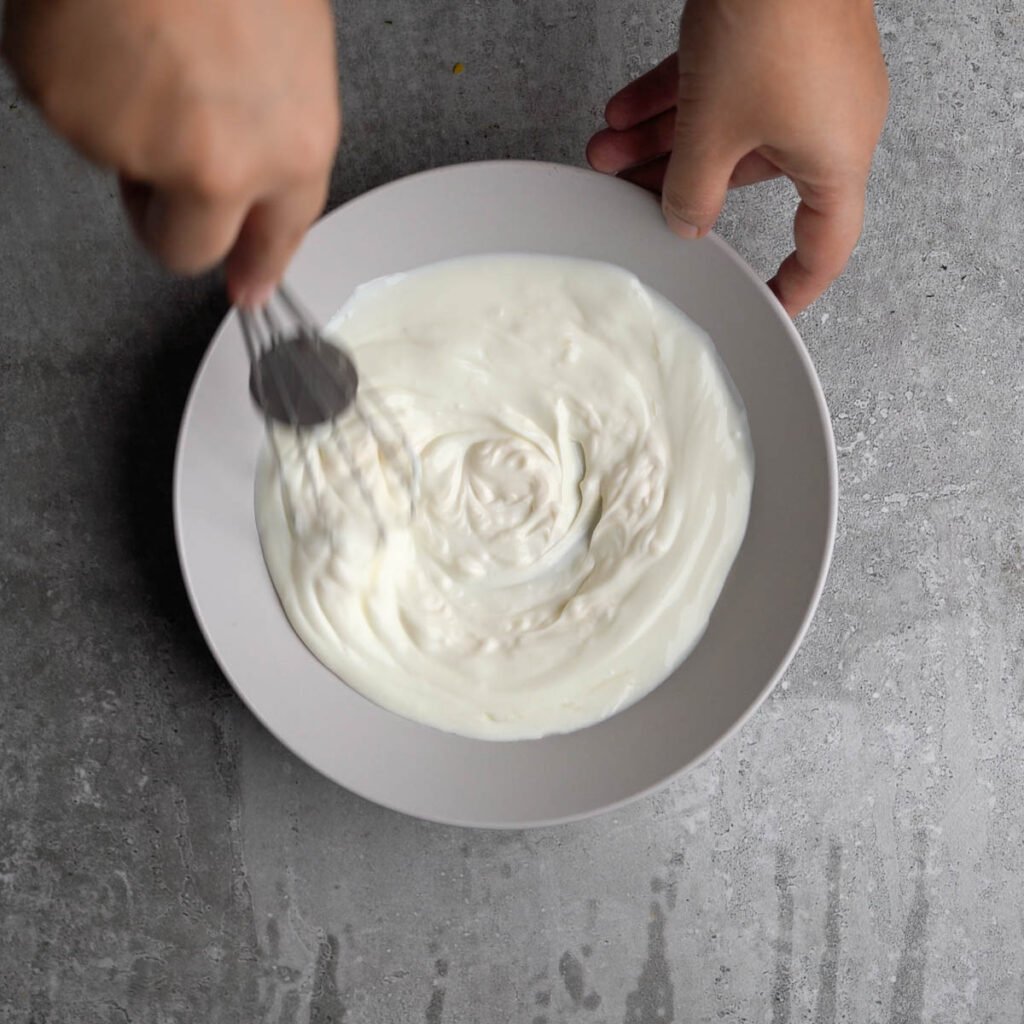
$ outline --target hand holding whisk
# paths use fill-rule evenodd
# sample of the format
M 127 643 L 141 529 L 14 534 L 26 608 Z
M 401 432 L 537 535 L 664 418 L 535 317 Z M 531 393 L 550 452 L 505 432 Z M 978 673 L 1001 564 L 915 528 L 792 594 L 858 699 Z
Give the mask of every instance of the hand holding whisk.
M 249 387 L 252 398 L 265 415 L 274 452 L 280 464 L 280 453 L 274 441 L 273 423 L 284 425 L 307 439 L 315 433 L 321 445 L 324 425 L 331 425 L 329 436 L 376 525 L 380 541 L 386 537 L 385 521 L 371 487 L 341 427 L 343 418 L 355 415 L 379 449 L 376 464 L 389 467 L 408 497 L 410 516 L 414 510 L 419 488 L 419 462 L 395 415 L 370 388 L 362 387 L 353 359 L 343 346 L 327 340 L 316 322 L 282 283 L 268 302 L 259 309 L 238 309 L 250 363 Z M 324 474 L 311 455 L 309 443 L 301 445 L 306 476 L 314 491 L 318 510 L 323 514 Z

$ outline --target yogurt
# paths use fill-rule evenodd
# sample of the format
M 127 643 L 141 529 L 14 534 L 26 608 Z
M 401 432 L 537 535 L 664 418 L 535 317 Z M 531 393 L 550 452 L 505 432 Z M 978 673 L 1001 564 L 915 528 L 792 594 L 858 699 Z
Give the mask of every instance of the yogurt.
M 574 730 L 601 721 L 651 691 L 688 654 L 702 634 L 745 534 L 753 480 L 753 459 L 745 415 L 709 338 L 674 307 L 620 267 L 569 258 L 501 255 L 463 258 L 372 283 L 358 290 L 327 330 L 349 347 L 361 374 L 361 399 L 378 424 L 400 423 L 419 462 L 418 501 L 410 513 L 401 453 L 352 414 L 334 427 L 301 436 L 279 426 L 258 467 L 255 500 L 257 526 L 270 575 L 293 629 L 320 661 L 365 697 L 400 715 L 443 730 L 489 740 L 525 739 Z M 383 541 L 340 447 L 349 450 L 387 528 Z

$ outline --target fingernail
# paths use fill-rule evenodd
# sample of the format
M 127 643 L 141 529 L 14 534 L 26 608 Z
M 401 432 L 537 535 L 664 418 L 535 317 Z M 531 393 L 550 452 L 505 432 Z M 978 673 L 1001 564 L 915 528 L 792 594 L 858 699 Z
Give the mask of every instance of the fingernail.
M 663 212 L 669 227 L 679 237 L 690 240 L 694 240 L 699 238 L 701 234 L 701 229 L 697 226 L 679 217 L 669 208 L 663 206 Z

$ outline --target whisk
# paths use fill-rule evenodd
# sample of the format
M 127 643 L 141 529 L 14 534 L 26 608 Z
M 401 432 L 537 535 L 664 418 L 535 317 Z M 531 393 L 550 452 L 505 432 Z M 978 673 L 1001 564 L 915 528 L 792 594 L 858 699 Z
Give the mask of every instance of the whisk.
M 274 453 L 280 464 L 280 453 L 274 441 L 273 422 L 285 425 L 307 440 L 316 432 L 319 440 L 324 425 L 337 424 L 350 414 L 357 416 L 378 448 L 380 465 L 389 467 L 408 497 L 410 517 L 414 512 L 419 489 L 419 460 L 395 415 L 371 387 L 362 386 L 352 356 L 343 345 L 327 340 L 315 320 L 282 282 L 265 305 L 257 309 L 239 308 L 239 315 L 250 363 L 249 389 L 254 402 L 264 414 Z M 385 518 L 344 434 L 335 428 L 329 435 L 370 514 L 382 541 L 386 536 Z M 312 488 L 319 515 L 323 513 L 323 497 L 310 453 L 309 442 L 301 446 L 306 476 Z

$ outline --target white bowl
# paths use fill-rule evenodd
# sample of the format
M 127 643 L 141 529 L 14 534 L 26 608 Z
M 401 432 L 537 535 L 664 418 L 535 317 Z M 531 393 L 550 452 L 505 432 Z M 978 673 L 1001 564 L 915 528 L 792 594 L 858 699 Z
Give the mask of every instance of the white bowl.
M 836 473 L 834 443 L 824 397 L 800 337 L 771 294 L 734 252 L 715 236 L 693 243 L 679 241 L 665 228 L 655 198 L 622 181 L 578 169 L 538 163 L 494 162 L 449 167 L 403 179 L 362 196 L 324 218 L 309 234 L 290 270 L 289 280 L 317 317 L 326 323 L 360 282 L 448 258 L 478 253 L 538 252 L 602 260 L 628 268 L 708 331 L 746 404 L 757 464 L 748 532 L 705 635 L 688 659 L 652 694 L 603 723 L 580 731 L 533 741 L 495 743 L 458 737 L 403 719 L 370 703 L 323 667 L 296 637 L 281 610 L 263 562 L 253 516 L 253 478 L 263 430 L 246 392 L 248 367 L 237 318 L 230 315 L 217 332 L 196 377 L 182 423 L 175 469 L 174 508 L 180 562 L 197 618 L 217 661 L 248 707 L 289 749 L 329 778 L 375 802 L 421 818 L 480 827 L 522 827 L 571 820 L 606 810 L 660 786 L 704 757 L 742 724 L 778 681 L 804 635 L 824 584 L 836 527 Z

